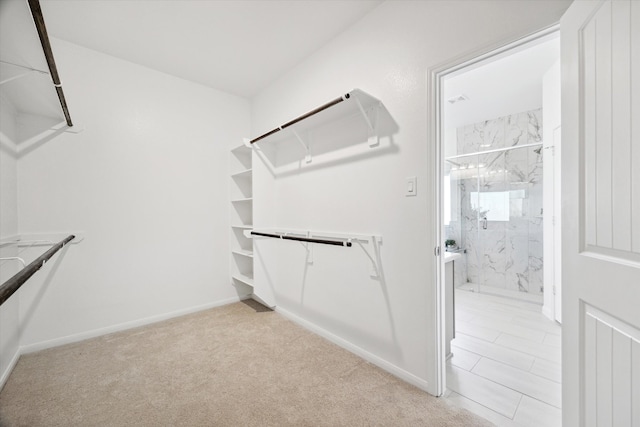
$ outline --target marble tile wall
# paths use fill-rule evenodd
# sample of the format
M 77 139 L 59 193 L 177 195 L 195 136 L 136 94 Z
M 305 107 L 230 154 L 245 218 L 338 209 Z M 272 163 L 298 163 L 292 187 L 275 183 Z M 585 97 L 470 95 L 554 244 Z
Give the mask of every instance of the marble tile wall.
M 454 239 L 467 251 L 466 264 L 466 281 L 504 289 L 541 295 L 543 266 L 542 243 L 542 157 L 541 146 L 517 148 L 501 152 L 483 154 L 482 152 L 498 148 L 513 147 L 542 142 L 542 109 L 538 109 L 465 126 L 457 129 L 457 144 L 458 154 L 480 153 L 454 159 L 447 162 L 460 206 L 445 231 L 446 237 Z M 457 268 L 456 274 L 464 275 L 464 268 Z M 486 229 L 481 219 L 487 216 Z M 465 281 L 463 276 L 459 281 Z

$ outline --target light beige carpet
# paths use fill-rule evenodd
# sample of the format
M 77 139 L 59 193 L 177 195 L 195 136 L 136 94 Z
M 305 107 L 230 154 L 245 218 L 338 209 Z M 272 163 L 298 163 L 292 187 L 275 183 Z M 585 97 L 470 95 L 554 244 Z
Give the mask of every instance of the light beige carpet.
M 205 311 L 155 324 L 22 356 L 0 395 L 0 426 L 370 426 L 473 426 L 490 424 L 465 410 L 453 407 L 404 382 L 252 301 L 247 301 Z

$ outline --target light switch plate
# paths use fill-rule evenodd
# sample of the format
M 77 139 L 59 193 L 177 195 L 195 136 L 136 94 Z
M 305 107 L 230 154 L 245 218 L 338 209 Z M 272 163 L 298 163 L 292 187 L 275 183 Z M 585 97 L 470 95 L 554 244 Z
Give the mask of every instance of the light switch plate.
M 416 196 L 417 194 L 417 177 L 413 176 L 414 177 L 407 177 L 405 183 L 405 196 L 409 197 L 410 196 Z

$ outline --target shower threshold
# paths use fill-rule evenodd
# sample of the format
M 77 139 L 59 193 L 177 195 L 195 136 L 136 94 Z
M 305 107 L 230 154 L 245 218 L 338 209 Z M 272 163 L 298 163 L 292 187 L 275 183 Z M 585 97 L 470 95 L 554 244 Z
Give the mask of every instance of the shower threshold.
M 503 297 L 522 301 L 534 304 L 543 305 L 543 294 L 534 294 L 507 289 L 484 285 L 479 285 L 475 283 L 468 282 L 456 287 L 456 290 L 462 290 L 472 292 L 478 292 L 484 294 Z

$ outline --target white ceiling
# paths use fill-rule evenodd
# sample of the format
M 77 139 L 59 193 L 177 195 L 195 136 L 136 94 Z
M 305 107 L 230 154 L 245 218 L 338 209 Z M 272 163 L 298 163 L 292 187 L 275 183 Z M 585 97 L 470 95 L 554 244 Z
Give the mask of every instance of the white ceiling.
M 53 36 L 182 78 L 244 97 L 251 97 L 357 21 L 383 1 L 381 0 L 337 0 L 333 1 L 313 0 L 172 0 L 154 1 L 132 0 L 42 0 L 41 5 L 49 34 Z
M 543 76 L 560 57 L 560 36 L 556 33 L 530 45 L 512 54 L 493 60 L 445 80 L 444 100 L 444 114 L 445 130 L 462 126 L 542 107 L 542 86 Z M 458 95 L 466 95 L 469 100 L 452 104 L 445 100 Z

